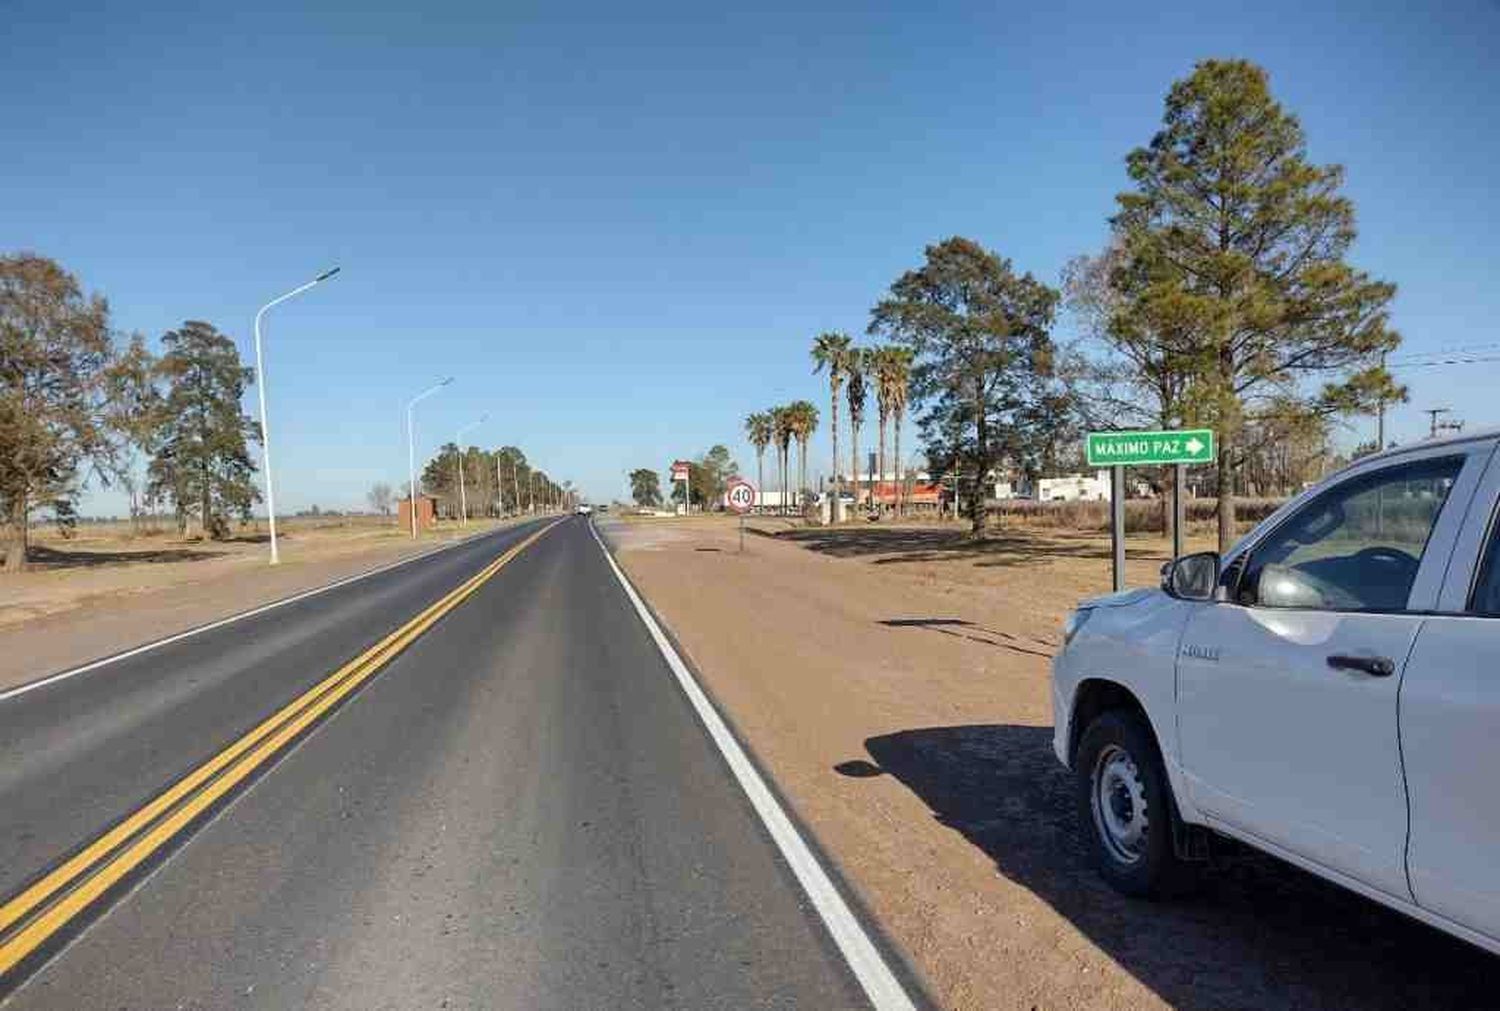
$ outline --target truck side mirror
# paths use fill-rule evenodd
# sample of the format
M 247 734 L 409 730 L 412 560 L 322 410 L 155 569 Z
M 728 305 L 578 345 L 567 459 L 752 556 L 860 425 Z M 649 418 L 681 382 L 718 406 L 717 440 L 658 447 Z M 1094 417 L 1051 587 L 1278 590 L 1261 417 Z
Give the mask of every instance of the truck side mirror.
M 1196 601 L 1208 601 L 1213 599 L 1219 578 L 1221 560 L 1217 552 L 1207 551 L 1182 556 L 1164 565 L 1162 571 L 1162 589 L 1174 598 Z

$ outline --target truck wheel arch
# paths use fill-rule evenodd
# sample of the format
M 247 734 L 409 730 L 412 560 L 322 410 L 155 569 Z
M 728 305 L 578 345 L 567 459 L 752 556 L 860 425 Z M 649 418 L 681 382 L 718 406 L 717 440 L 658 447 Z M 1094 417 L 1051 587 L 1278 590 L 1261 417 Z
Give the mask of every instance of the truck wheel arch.
M 1112 709 L 1125 709 L 1139 714 L 1147 726 L 1151 727 L 1156 740 L 1158 751 L 1162 750 L 1161 740 L 1154 723 L 1135 694 L 1119 683 L 1103 678 L 1092 677 L 1080 682 L 1075 691 L 1069 725 L 1068 755 L 1070 767 L 1076 763 L 1077 749 L 1084 733 L 1090 724 L 1102 713 Z
M 1075 690 L 1068 730 L 1068 767 L 1076 770 L 1078 747 L 1090 724 L 1102 713 L 1116 708 L 1137 714 L 1149 729 L 1165 772 L 1177 814 L 1184 824 L 1194 826 L 1202 825 L 1202 817 L 1190 800 L 1182 771 L 1172 755 L 1170 738 L 1163 736 L 1172 729 L 1159 726 L 1135 692 L 1121 683 L 1105 677 L 1089 677 L 1080 682 Z M 1184 847 L 1181 855 L 1188 855 Z

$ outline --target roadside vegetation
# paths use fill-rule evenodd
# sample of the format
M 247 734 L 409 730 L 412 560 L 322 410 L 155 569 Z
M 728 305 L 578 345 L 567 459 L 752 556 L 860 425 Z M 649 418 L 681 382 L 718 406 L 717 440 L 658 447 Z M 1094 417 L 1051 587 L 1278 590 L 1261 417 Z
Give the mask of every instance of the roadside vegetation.
M 465 508 L 466 515 L 496 517 L 563 508 L 574 496 L 571 482 L 558 482 L 531 464 L 521 447 L 508 444 L 490 452 L 472 444 L 461 451 L 456 443 L 448 442 L 423 467 L 418 478 L 419 492 L 435 499 L 439 517 L 457 518 Z M 402 498 L 407 494 L 403 485 Z
M 160 336 L 161 355 L 153 355 L 143 334 L 120 335 L 112 327 L 108 302 L 101 295 L 87 293 L 78 279 L 56 262 L 32 252 L 0 255 L 0 519 L 4 572 L 22 571 L 29 564 L 33 526 L 48 520 L 65 539 L 77 531 L 79 499 L 89 485 L 120 488 L 128 500 L 130 536 L 154 532 L 165 514 L 181 539 L 194 536 L 222 543 L 247 526 L 260 497 L 253 448 L 261 440 L 260 426 L 240 405 L 257 377 L 242 361 L 232 339 L 208 321 L 190 320 Z M 458 491 L 458 451 L 451 443 L 423 470 L 421 491 L 438 498 L 440 510 L 456 517 L 459 497 L 468 498 L 469 515 L 500 515 L 562 505 L 572 490 L 529 466 L 521 449 L 510 445 L 492 453 L 469 447 L 463 457 L 464 497 Z M 394 510 L 394 491 L 380 481 L 367 494 L 371 510 L 384 517 Z
M 128 496 L 133 529 L 147 510 L 169 509 L 181 534 L 194 522 L 204 535 L 220 541 L 228 536 L 232 519 L 247 520 L 257 496 L 248 445 L 259 440 L 259 427 L 240 409 L 240 398 L 254 380 L 253 371 L 243 366 L 231 341 L 207 322 L 191 320 L 162 336 L 163 356 L 153 357 L 139 333 L 121 338 L 111 328 L 108 303 L 100 294 L 86 294 L 78 279 L 52 260 L 30 253 L 0 256 L 0 507 L 4 520 L 4 570 L 25 569 L 32 516 L 45 512 L 65 534 L 76 525 L 78 500 L 89 480 L 121 487 Z
M 1083 470 L 1082 437 L 1087 430 L 1208 427 L 1218 434 L 1218 459 L 1192 475 L 1193 523 L 1211 501 L 1221 549 L 1262 505 L 1294 493 L 1346 460 L 1333 448 L 1340 424 L 1406 400 L 1383 362 L 1401 342 L 1387 315 L 1396 288 L 1347 262 L 1356 234 L 1354 204 L 1343 192 L 1344 168 L 1311 162 L 1301 122 L 1274 98 L 1266 71 L 1245 60 L 1204 60 L 1168 90 L 1158 132 L 1124 157 L 1128 186 L 1117 195 L 1105 250 L 1073 259 L 1054 287 L 974 239 L 956 235 L 927 246 L 919 263 L 897 277 L 869 312 L 866 347 L 839 330 L 820 333 L 812 339 L 813 373 L 826 377 L 831 456 L 827 489 L 811 487 L 804 461 L 819 413 L 807 400 L 754 412 L 743 421 L 763 491 L 766 450 L 770 449 L 778 512 L 802 515 L 825 489 L 833 503 L 831 520 L 847 519 L 846 495 L 860 516 L 904 516 L 917 467 L 901 453 L 903 424 L 911 408 L 928 471 L 980 535 L 994 515 L 1034 517 L 1037 506 L 989 499 L 986 476 L 1012 475 L 1033 486 L 1039 477 Z M 1131 474 L 1154 494 L 1157 517 L 1135 525 L 1167 531 L 1171 468 L 1137 468 Z M 861 438 L 873 413 L 875 468 L 861 462 Z M 1059 311 L 1069 314 L 1077 336 L 1064 342 L 1056 333 Z M 839 467 L 846 424 L 849 467 Z M 1072 508 L 1056 514 L 1081 518 L 1093 510 Z M 792 444 L 800 450 L 795 475 L 789 463 Z M 858 488 L 845 487 L 845 474 L 858 476 Z M 1363 442 L 1352 456 L 1380 448 Z
M 860 475 L 863 425 L 875 420 L 875 487 L 896 486 L 892 501 L 855 501 L 855 512 L 904 515 L 915 469 L 901 449 L 909 408 L 929 470 L 982 534 L 990 513 L 984 477 L 1004 471 L 1027 479 L 1081 468 L 1080 433 L 1093 428 L 1213 427 L 1220 453 L 1193 490 L 1214 497 L 1220 546 L 1235 536 L 1238 497 L 1287 495 L 1338 462 L 1332 444 L 1339 419 L 1378 411 L 1406 398 L 1383 364 L 1401 340 L 1387 316 L 1396 285 L 1361 272 L 1346 259 L 1356 236 L 1354 203 L 1343 193 L 1344 169 L 1309 161 L 1303 126 L 1273 97 L 1266 71 L 1244 60 L 1205 60 L 1168 89 L 1159 131 L 1124 158 L 1129 186 L 1118 195 L 1105 250 L 1073 260 L 1056 288 L 971 237 L 953 236 L 935 243 L 876 300 L 865 326 L 869 347 L 838 331 L 812 340 L 813 372 L 827 377 L 834 521 L 842 517 L 841 427 L 848 424 L 850 474 Z M 220 540 L 249 519 L 258 497 L 252 451 L 260 427 L 240 409 L 240 397 L 256 381 L 227 336 L 206 321 L 189 321 L 162 337 L 163 356 L 154 357 L 142 335 L 119 335 L 111 327 L 108 303 L 53 260 L 30 252 L 0 256 L 0 494 L 5 570 L 24 568 L 31 521 L 43 514 L 68 531 L 88 482 L 121 487 L 133 518 L 167 509 L 180 530 Z M 494 515 L 566 506 L 573 491 L 532 466 L 516 445 L 489 450 L 448 444 L 423 468 L 419 491 L 436 497 L 440 513 Z M 780 511 L 800 516 L 818 495 L 807 474 L 810 442 L 822 419 L 814 402 L 798 398 L 744 419 L 763 491 L 766 450 L 771 450 Z M 715 504 L 735 464 L 700 457 L 686 493 L 695 507 Z M 1074 316 L 1082 339 L 1062 344 L 1054 334 L 1059 308 Z M 1139 475 L 1158 493 L 1167 490 L 1167 475 L 1142 468 Z M 388 513 L 392 491 L 371 488 L 371 508 Z

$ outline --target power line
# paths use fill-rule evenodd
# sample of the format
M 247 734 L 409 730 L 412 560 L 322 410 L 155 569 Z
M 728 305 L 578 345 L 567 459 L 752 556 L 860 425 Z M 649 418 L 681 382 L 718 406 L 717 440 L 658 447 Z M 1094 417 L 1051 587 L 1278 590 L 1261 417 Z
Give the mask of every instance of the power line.
M 1482 352 L 1500 351 L 1500 341 L 1482 344 L 1442 347 L 1426 351 L 1409 350 L 1405 358 L 1398 359 L 1397 363 L 1410 363 L 1436 357 L 1450 358 L 1455 357 L 1467 357 Z
M 1488 363 L 1500 361 L 1500 355 L 1467 355 L 1431 360 L 1396 360 L 1387 362 L 1387 367 L 1405 369 L 1446 366 L 1453 365 Z

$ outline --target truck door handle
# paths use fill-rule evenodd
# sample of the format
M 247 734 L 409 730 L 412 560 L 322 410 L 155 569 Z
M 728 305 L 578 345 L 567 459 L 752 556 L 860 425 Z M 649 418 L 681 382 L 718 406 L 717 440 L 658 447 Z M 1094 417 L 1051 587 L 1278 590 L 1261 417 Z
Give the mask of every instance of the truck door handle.
M 1373 677 L 1389 677 L 1395 673 L 1395 665 L 1390 658 L 1337 654 L 1327 656 L 1327 662 L 1330 667 L 1335 669 L 1361 672 Z

